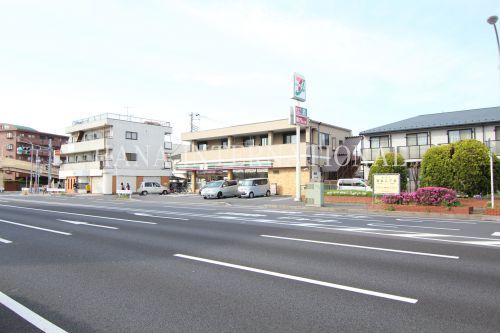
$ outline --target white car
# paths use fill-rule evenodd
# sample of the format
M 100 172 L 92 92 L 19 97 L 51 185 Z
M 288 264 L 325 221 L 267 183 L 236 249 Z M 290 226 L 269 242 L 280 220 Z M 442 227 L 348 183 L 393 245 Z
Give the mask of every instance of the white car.
M 214 181 L 209 183 L 203 188 L 201 192 L 201 196 L 205 199 L 210 198 L 217 198 L 219 199 L 225 197 L 233 197 L 238 195 L 238 186 L 236 181 L 230 180 L 224 181 L 223 179 L 218 181 Z
M 137 192 L 141 195 L 156 194 L 161 194 L 159 195 L 171 193 L 167 187 L 166 187 L 157 182 L 142 182 Z
M 373 191 L 371 187 L 368 184 L 366 180 L 359 178 L 352 178 L 350 179 L 339 179 L 337 183 L 337 189 L 340 190 L 347 190 L 366 191 L 371 192 Z
M 252 198 L 255 196 L 270 196 L 271 192 L 270 191 L 270 187 L 269 182 L 267 178 L 254 178 L 250 179 L 247 179 L 239 181 L 238 194 L 239 197 L 245 197 Z

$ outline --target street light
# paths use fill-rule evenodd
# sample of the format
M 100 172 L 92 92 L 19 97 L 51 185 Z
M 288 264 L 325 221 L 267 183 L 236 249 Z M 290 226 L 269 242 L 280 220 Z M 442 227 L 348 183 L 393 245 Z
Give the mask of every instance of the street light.
M 492 208 L 495 208 L 495 197 L 494 180 L 494 176 L 493 171 L 494 167 L 493 152 L 491 144 L 491 140 L 489 140 L 490 156 L 490 167 L 491 189 L 491 196 Z M 495 33 L 497 44 L 498 53 L 499 61 L 499 75 L 500 73 L 500 44 L 499 37 L 497 29 L 496 24 L 498 20 L 498 16 L 491 16 L 487 19 L 487 23 L 493 25 Z

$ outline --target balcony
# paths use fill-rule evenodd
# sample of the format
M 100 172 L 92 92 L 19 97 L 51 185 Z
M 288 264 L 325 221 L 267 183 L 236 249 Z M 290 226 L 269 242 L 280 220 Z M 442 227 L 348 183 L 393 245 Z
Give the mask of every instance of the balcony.
M 425 153 L 431 146 L 432 145 L 423 145 L 419 146 L 401 146 L 397 147 L 397 149 L 398 153 L 402 155 L 405 160 L 421 160 L 423 157 Z
M 362 161 L 365 162 L 372 162 L 376 160 L 379 157 L 389 152 L 393 152 L 395 148 L 388 147 L 385 147 L 381 148 L 366 148 L 362 149 Z
M 104 138 L 100 139 L 78 142 L 65 144 L 61 146 L 61 152 L 63 155 L 67 154 L 71 154 L 87 152 L 103 150 L 108 149 L 112 149 L 112 139 L 108 138 Z
M 253 168 L 258 167 L 295 167 L 296 161 L 296 144 L 280 144 L 278 145 L 257 146 L 245 147 L 241 147 L 226 149 L 216 149 L 203 151 L 199 151 L 183 153 L 181 158 L 182 162 L 178 165 L 178 169 L 196 169 L 196 167 L 186 167 L 201 164 L 215 164 L 227 165 L 224 163 L 239 162 L 250 162 L 244 165 L 252 165 L 251 161 L 263 161 L 262 166 L 253 166 Z M 306 159 L 307 147 L 306 143 L 300 143 L 301 161 L 301 165 L 306 166 Z M 220 168 L 225 169 L 222 165 Z M 252 169 L 252 166 L 247 167 Z M 228 168 L 234 168 L 232 166 Z M 238 166 L 234 166 L 236 169 Z

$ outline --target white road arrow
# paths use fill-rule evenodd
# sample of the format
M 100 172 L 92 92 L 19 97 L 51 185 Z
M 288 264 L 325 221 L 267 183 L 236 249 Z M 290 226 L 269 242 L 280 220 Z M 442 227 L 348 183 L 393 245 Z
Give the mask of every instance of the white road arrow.
M 58 221 L 64 222 L 76 225 L 84 225 L 96 227 L 111 229 L 116 230 L 120 228 L 114 227 L 106 226 L 94 224 L 88 223 L 87 222 L 68 220 L 58 219 Z

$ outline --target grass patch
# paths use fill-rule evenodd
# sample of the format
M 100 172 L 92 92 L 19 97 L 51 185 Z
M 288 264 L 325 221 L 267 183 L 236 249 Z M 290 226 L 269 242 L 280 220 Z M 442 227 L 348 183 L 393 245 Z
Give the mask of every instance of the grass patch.
M 347 196 L 366 197 L 372 197 L 373 193 L 368 191 L 364 191 L 346 190 L 327 190 L 326 192 L 325 190 L 325 195 L 330 196 Z

